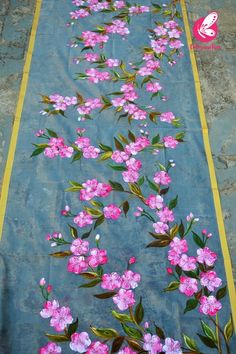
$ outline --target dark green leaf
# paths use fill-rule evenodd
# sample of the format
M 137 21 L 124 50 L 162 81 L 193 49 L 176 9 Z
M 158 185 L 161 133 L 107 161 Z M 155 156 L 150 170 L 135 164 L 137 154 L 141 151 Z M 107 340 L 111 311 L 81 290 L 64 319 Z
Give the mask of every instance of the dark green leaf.
M 163 290 L 165 291 L 173 291 L 179 288 L 180 282 L 178 281 L 173 281 L 169 283 L 168 287 Z
M 190 350 L 198 352 L 198 348 L 195 340 L 191 338 L 184 334 L 183 335 L 184 341 L 186 345 Z
M 67 257 L 73 254 L 72 253 L 71 251 L 64 251 L 62 252 L 57 252 L 49 254 L 51 256 L 57 258 L 62 258 Z
M 134 316 L 137 323 L 140 324 L 142 322 L 144 315 L 144 310 L 142 304 L 142 298 L 140 298 L 140 302 L 139 303 L 136 307 L 135 309 L 135 313 Z
M 97 273 L 93 272 L 82 272 L 84 273 L 80 273 L 80 277 L 81 276 L 87 279 L 93 279 L 98 278 L 98 277 Z
M 90 327 L 91 331 L 97 336 L 101 338 L 107 339 L 111 339 L 119 336 L 119 334 L 115 329 L 109 328 L 98 328 L 91 326 Z
M 179 277 L 180 275 L 181 277 L 182 272 L 182 268 L 178 265 L 176 265 L 175 270 Z
M 94 287 L 101 282 L 101 279 L 96 279 L 88 283 L 80 285 L 79 288 L 89 288 Z
M 178 196 L 175 197 L 177 198 L 172 199 L 169 203 L 169 209 L 171 209 L 171 210 L 175 208 L 177 206 L 178 200 Z
M 185 230 L 184 225 L 181 219 L 181 222 L 179 226 L 179 230 L 177 231 L 179 231 L 179 235 L 181 239 L 185 236 L 184 235 Z
M 109 180 L 109 183 L 111 187 L 115 190 L 120 191 L 124 191 L 124 190 L 123 186 L 119 183 L 114 181 Z
M 50 137 L 54 137 L 56 138 L 59 136 L 56 134 L 57 133 L 49 129 L 46 129 Z
M 206 337 L 210 338 L 216 345 L 217 341 L 216 334 L 214 330 L 207 324 L 202 320 L 201 319 L 201 324 L 203 331 L 206 336 Z
M 68 336 L 64 335 L 58 335 L 50 334 L 46 333 L 45 335 L 50 341 L 55 342 L 65 342 L 70 341 L 70 338 Z
M 184 313 L 185 313 L 192 310 L 196 308 L 198 304 L 198 300 L 194 299 L 189 299 L 188 301 L 187 299 L 185 310 L 184 308 Z
M 160 135 L 159 134 L 152 139 L 152 144 L 156 144 L 157 143 L 160 141 Z
M 125 333 L 132 338 L 137 339 L 141 339 L 142 337 L 142 333 L 140 331 L 133 327 L 131 327 L 123 323 L 122 322 L 122 326 Z
M 139 186 L 142 186 L 145 180 L 144 176 L 143 176 L 139 178 L 138 182 L 137 182 Z
M 101 143 L 100 142 L 99 147 L 104 151 L 112 151 L 112 148 L 109 146 L 105 145 Z
M 45 149 L 45 147 L 43 147 L 35 149 L 31 155 L 31 157 L 37 156 L 38 155 L 42 153 Z
M 70 336 L 74 333 L 75 333 L 78 327 L 78 317 L 75 322 L 74 322 L 68 326 L 68 335 Z
M 159 327 L 155 325 L 155 329 L 156 333 L 160 338 L 164 340 L 166 338 L 163 330 Z
M 112 313 L 113 317 L 114 317 L 121 322 L 133 322 L 130 316 L 130 315 L 125 314 L 116 312 L 115 310 L 112 310 Z
M 105 221 L 105 219 L 104 215 L 102 215 L 98 218 L 97 219 L 94 225 L 94 229 L 95 229 Z
M 80 159 L 81 159 L 82 155 L 82 151 L 78 151 L 73 157 L 72 162 L 74 162 Z
M 184 271 L 184 274 L 191 278 L 193 278 L 198 279 L 198 275 L 194 272 L 192 271 Z
M 123 204 L 123 211 L 125 215 L 126 216 L 128 212 L 130 207 L 128 201 L 125 201 Z
M 85 239 L 89 237 L 92 230 L 91 228 L 90 231 L 86 232 L 87 233 L 82 234 L 81 239 Z M 97 223 L 98 218 L 96 221 Z M 95 222 L 95 224 L 96 224 L 96 223 Z
M 105 299 L 113 297 L 115 294 L 116 296 L 116 292 L 105 292 L 107 293 L 95 294 L 94 297 L 101 299 Z
M 115 145 L 118 150 L 123 151 L 124 151 L 124 148 L 120 141 L 115 137 L 114 136 Z
M 227 341 L 228 343 L 233 334 L 233 326 L 232 315 L 229 320 L 225 326 L 224 329 L 224 334 Z
M 216 343 L 215 345 L 214 341 L 209 338 L 198 333 L 197 334 L 198 336 L 204 344 L 208 347 L 213 348 L 217 348 Z
M 162 235 L 164 237 L 161 239 L 159 239 L 150 243 L 145 247 L 147 248 L 154 247 L 158 247 L 160 248 L 168 246 L 170 244 L 171 240 L 168 236 Z
M 76 239 L 77 237 L 78 239 L 78 233 L 76 228 L 68 224 L 72 238 Z
M 194 241 L 199 247 L 204 248 L 205 246 L 204 242 L 202 240 L 199 235 L 197 235 L 193 230 L 192 232 Z
M 225 286 L 221 288 L 217 291 L 216 296 L 217 300 L 219 300 L 223 298 L 223 296 L 224 298 L 227 292 L 227 286 Z
M 122 336 L 115 338 L 112 344 L 111 353 L 115 353 L 119 351 L 124 341 L 124 337 Z
M 128 131 L 128 136 L 131 141 L 134 142 L 136 141 L 136 137 L 134 133 L 129 130 Z
M 126 167 L 122 166 L 112 165 L 108 164 L 108 166 L 112 168 L 113 170 L 120 171 L 125 171 L 128 169 Z

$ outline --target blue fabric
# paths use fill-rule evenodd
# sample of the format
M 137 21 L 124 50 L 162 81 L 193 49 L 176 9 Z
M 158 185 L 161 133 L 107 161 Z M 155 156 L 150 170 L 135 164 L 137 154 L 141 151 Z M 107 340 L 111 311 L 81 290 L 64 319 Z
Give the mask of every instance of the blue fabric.
M 70 305 L 74 316 L 79 316 L 80 330 L 88 330 L 89 325 L 117 327 L 117 323 L 110 314 L 113 304 L 111 300 L 101 301 L 92 296 L 99 289 L 78 289 L 82 281 L 79 277 L 66 272 L 66 260 L 51 259 L 48 255 L 51 251 L 44 237 L 48 232 L 59 231 L 66 235 L 68 231 L 65 220 L 59 215 L 65 204 L 73 205 L 74 210 L 82 210 L 77 195 L 64 192 L 70 179 L 80 181 L 94 177 L 104 182 L 109 179 L 119 181 L 116 172 L 107 168 L 106 164 L 88 160 L 72 164 L 67 160 L 56 159 L 48 160 L 42 156 L 30 159 L 34 138 L 33 133 L 45 126 L 58 132 L 60 136 L 72 138 L 79 124 L 75 113 L 68 114 L 71 118 L 41 116 L 37 113 L 42 109 L 39 94 L 50 94 L 56 92 L 66 95 L 73 95 L 78 89 L 85 97 L 93 97 L 116 90 L 116 84 L 89 85 L 85 82 L 73 80 L 77 71 L 83 72 L 84 65 L 77 66 L 72 63 L 72 58 L 79 55 L 79 49 L 73 49 L 66 45 L 73 36 L 102 22 L 103 15 L 96 15 L 80 21 L 78 26 L 66 28 L 67 15 L 71 10 L 70 1 L 43 0 L 26 97 L 23 112 L 10 188 L 1 247 L 0 267 L 1 297 L 1 335 L 0 354 L 29 354 L 36 353 L 39 347 L 47 342 L 43 332 L 53 332 L 48 323 L 38 315 L 43 305 L 38 288 L 38 281 L 43 275 L 55 288 L 55 296 L 61 303 Z M 175 195 L 179 194 L 179 204 L 176 210 L 176 218 L 185 218 L 190 211 L 200 219 L 198 230 L 203 226 L 209 229 L 214 235 L 209 244 L 219 255 L 217 270 L 220 276 L 225 280 L 225 275 L 206 158 L 204 148 L 190 60 L 185 38 L 184 56 L 171 70 L 168 64 L 164 66 L 165 74 L 161 76 L 160 82 L 169 99 L 166 103 L 157 99 L 153 101 L 160 111 L 173 111 L 177 116 L 182 117 L 186 134 L 186 143 L 180 145 L 176 151 L 161 152 L 158 158 L 163 164 L 169 159 L 176 159 L 177 166 L 172 171 L 173 184 L 168 198 L 172 199 Z M 165 269 L 168 265 L 166 254 L 168 249 L 144 249 L 149 240 L 150 223 L 143 219 L 138 220 L 130 213 L 129 217 L 103 224 L 98 230 L 102 238 L 102 246 L 107 249 L 110 260 L 106 271 L 123 271 L 130 256 L 134 255 L 139 259 L 134 269 L 142 274 L 142 282 L 136 292 L 137 296 L 142 294 L 146 320 L 154 321 L 165 330 L 168 335 L 180 340 L 182 331 L 195 339 L 200 327 L 200 315 L 196 310 L 183 315 L 186 298 L 175 293 L 162 293 L 168 282 Z M 139 50 L 150 40 L 144 31 L 152 26 L 158 17 L 150 14 L 145 14 L 132 20 L 129 39 L 121 44 L 120 39 L 116 37 L 105 46 L 105 54 L 115 58 L 128 58 L 131 62 L 136 60 Z M 87 132 L 94 144 L 101 142 L 111 145 L 111 137 L 119 133 L 126 133 L 128 125 L 125 119 L 118 124 L 112 112 L 106 111 L 97 115 L 91 123 L 86 123 Z M 229 298 L 222 300 L 224 309 L 220 314 L 221 322 L 226 323 L 230 313 Z M 145 166 L 147 175 L 154 172 L 154 165 L 158 157 L 147 155 Z M 162 135 L 175 134 L 177 130 L 162 124 L 153 128 Z M 118 203 L 123 199 L 119 193 L 113 193 L 109 200 Z M 144 94 L 142 102 L 149 103 L 149 96 Z M 204 347 L 203 353 L 210 353 L 213 351 Z M 63 352 L 71 352 L 66 346 Z M 235 349 L 235 340 L 231 344 Z M 134 203 L 131 211 L 136 209 Z

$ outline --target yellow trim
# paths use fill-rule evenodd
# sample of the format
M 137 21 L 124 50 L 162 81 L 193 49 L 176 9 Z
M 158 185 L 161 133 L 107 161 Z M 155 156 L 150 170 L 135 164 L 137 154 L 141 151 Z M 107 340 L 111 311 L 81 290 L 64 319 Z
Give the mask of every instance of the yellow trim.
M 223 217 L 222 212 L 220 199 L 217 181 L 215 173 L 215 169 L 210 146 L 208 128 L 204 108 L 197 65 L 195 57 L 194 50 L 190 49 L 190 56 L 194 80 L 200 118 L 203 138 L 205 149 L 208 165 L 213 196 L 218 227 L 220 238 L 221 245 L 223 256 L 228 288 L 232 312 L 233 321 L 235 330 L 236 330 L 236 292 L 233 278 L 232 265 L 229 252 Z M 187 40 L 188 47 L 191 48 L 192 40 L 185 1 L 186 0 L 180 0 L 182 9 L 183 18 Z
M 36 0 L 36 5 L 34 17 L 32 27 L 26 58 L 23 71 L 23 75 L 21 83 L 17 105 L 15 114 L 14 121 L 11 138 L 7 160 L 3 178 L 1 198 L 0 201 L 0 240 L 1 240 L 5 215 L 8 196 L 10 182 L 13 164 L 15 155 L 16 147 L 20 125 L 21 118 L 24 102 L 24 100 L 27 88 L 32 57 L 35 41 L 36 34 L 38 25 L 42 0 Z

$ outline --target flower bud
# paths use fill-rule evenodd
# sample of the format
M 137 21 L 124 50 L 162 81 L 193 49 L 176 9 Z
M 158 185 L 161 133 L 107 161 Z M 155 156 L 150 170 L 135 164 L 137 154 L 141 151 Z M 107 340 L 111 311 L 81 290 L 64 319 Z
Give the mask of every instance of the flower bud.
M 52 290 L 52 285 L 49 284 L 46 289 L 49 294 Z
M 100 239 L 100 234 L 96 234 L 95 239 L 97 241 L 101 240 Z
M 136 256 L 135 258 L 134 256 L 130 258 L 129 261 L 130 266 L 131 264 L 135 264 L 136 262 Z
M 46 283 L 45 278 L 41 278 L 39 284 L 39 285 L 43 287 Z
M 173 269 L 169 267 L 167 267 L 166 270 L 168 274 L 172 275 L 173 273 Z

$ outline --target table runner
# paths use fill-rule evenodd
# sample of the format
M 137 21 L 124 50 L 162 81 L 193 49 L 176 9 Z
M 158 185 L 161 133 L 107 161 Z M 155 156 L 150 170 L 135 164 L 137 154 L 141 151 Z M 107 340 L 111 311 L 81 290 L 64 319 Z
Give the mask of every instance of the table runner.
M 186 36 L 181 34 L 180 50 L 185 54 L 160 61 L 163 74 L 140 85 L 143 79 L 150 75 L 145 63 L 152 60 L 150 50 L 146 49 L 146 59 L 140 64 L 143 55 L 142 48 L 150 48 L 149 28 L 156 29 L 155 35 L 162 37 L 172 28 L 162 27 L 162 23 L 173 20 L 167 17 L 163 19 L 163 13 L 169 9 L 145 3 L 143 10 L 134 8 L 130 23 L 126 26 L 111 27 L 111 18 L 115 13 L 94 11 L 93 15 L 81 18 L 84 8 L 80 8 L 78 25 L 65 26 L 70 13 L 76 7 L 67 2 L 42 1 L 32 61 L 21 119 L 1 242 L 1 278 L 2 328 L 1 353 L 33 353 L 47 344 L 44 332 L 59 335 L 58 331 L 39 315 L 44 303 L 37 291 L 39 279 L 45 277 L 47 284 L 53 284 L 53 291 L 41 280 L 41 290 L 52 299 L 58 299 L 60 306 L 69 306 L 74 320 L 79 317 L 79 327 L 76 333 L 88 332 L 94 344 L 95 338 L 89 329 L 91 324 L 98 340 L 103 341 L 94 328 L 112 328 L 121 331 L 118 321 L 111 314 L 111 310 L 123 313 L 121 297 L 122 292 L 107 299 L 97 299 L 93 295 L 120 289 L 132 303 L 135 288 L 136 305 L 142 303 L 135 312 L 144 312 L 146 322 L 140 321 L 146 332 L 143 349 L 150 352 L 150 345 L 156 346 L 152 352 L 167 351 L 168 343 L 163 337 L 162 328 L 166 337 L 180 341 L 184 351 L 208 353 L 219 346 L 216 333 L 213 339 L 208 326 L 214 327 L 210 319 L 196 308 L 196 276 L 189 269 L 195 270 L 195 260 L 188 259 L 188 266 L 178 265 L 171 255 L 184 233 L 183 228 L 193 224 L 195 233 L 188 236 L 189 255 L 194 256 L 197 250 L 204 249 L 202 243 L 208 236 L 208 246 L 218 257 L 216 266 L 218 285 L 213 287 L 223 307 L 219 314 L 220 324 L 224 327 L 228 321 L 227 336 L 232 332 L 229 320 L 231 309 L 228 295 L 223 296 L 226 277 L 210 181 L 203 139 L 193 74 Z M 49 257 L 48 253 L 71 250 L 66 244 L 61 248 L 49 248 L 49 243 L 57 245 L 60 233 L 70 242 L 81 242 L 86 249 L 88 243 L 95 251 L 97 245 L 108 253 L 100 261 L 106 275 L 117 271 L 123 279 L 117 278 L 118 284 L 115 290 L 105 279 L 91 288 L 78 288 L 91 280 L 75 274 L 74 257 L 78 259 L 81 255 L 74 250 L 64 258 Z M 88 68 L 94 68 L 92 55 L 85 61 L 81 60 L 91 49 L 80 52 L 84 42 L 69 42 L 73 37 L 97 27 L 97 34 L 104 33 L 100 26 L 105 22 L 110 29 L 111 37 L 98 52 L 105 56 L 96 72 L 90 70 L 90 82 L 84 74 Z M 125 76 L 134 65 L 140 72 L 138 93 L 141 107 L 139 111 L 131 105 L 136 101 L 136 87 L 132 87 L 132 80 L 120 83 L 117 63 L 111 60 L 104 64 L 108 58 L 122 60 L 126 67 L 122 69 Z M 68 141 L 53 150 L 48 146 L 36 146 L 33 155 L 41 152 L 45 154 L 28 158 L 33 151 L 30 143 L 47 143 L 47 139 L 38 141 L 32 132 L 42 137 L 47 127 L 46 135 L 53 139 L 57 135 Z M 130 333 L 132 321 L 122 325 L 133 344 L 132 351 L 142 351 L 137 345 L 140 333 Z M 75 348 L 78 336 L 74 335 L 74 347 L 72 338 L 60 346 L 66 354 Z M 91 218 L 99 219 L 96 229 L 83 241 L 79 241 L 90 229 Z M 121 98 L 125 93 L 131 107 L 127 115 L 123 112 Z M 100 98 L 89 111 L 83 111 L 87 98 Z M 97 180 L 94 194 L 90 195 L 89 185 L 80 185 L 91 179 Z M 106 80 L 106 74 L 96 83 L 100 73 L 106 71 L 118 81 Z M 89 206 L 82 199 L 89 200 L 95 197 L 96 202 L 81 214 L 84 205 Z M 192 296 L 187 296 L 186 279 L 191 279 Z M 127 261 L 133 278 L 132 285 L 126 278 Z M 80 352 L 92 350 L 89 338 Z M 87 271 L 87 265 L 80 264 L 79 274 Z M 90 256 L 93 268 L 98 266 L 92 252 Z M 148 110 L 148 126 L 141 118 Z M 60 157 L 71 157 L 72 151 L 73 146 L 74 163 Z M 103 161 L 91 158 L 97 154 L 98 148 Z M 179 6 L 176 22 L 182 26 Z M 179 41 L 174 26 L 172 41 Z M 145 247 L 152 242 L 166 247 Z M 70 186 L 76 193 L 65 192 L 70 180 Z M 91 144 L 89 150 L 86 141 L 83 136 L 91 138 Z M 171 228 L 172 246 L 166 237 Z M 129 155 L 130 166 L 126 161 L 124 146 Z M 178 227 L 173 228 L 172 209 Z M 79 239 L 74 241 L 70 234 L 75 237 L 75 227 L 78 233 Z M 123 197 L 122 187 L 128 191 L 128 198 Z M 56 150 L 60 155 L 49 161 Z M 64 219 L 60 211 L 66 217 L 71 213 L 75 217 Z M 183 252 L 187 252 L 186 245 L 182 239 Z M 184 315 L 186 301 L 191 298 L 193 302 L 189 302 Z M 156 335 L 153 329 L 154 321 L 158 327 Z M 181 117 L 181 127 L 175 117 Z M 172 278 L 174 269 L 178 280 Z M 205 264 L 198 257 L 198 265 Z M 49 110 L 38 116 L 38 111 Z M 197 343 L 197 348 L 190 338 L 194 338 Z M 232 338 L 229 345 L 233 348 L 234 344 Z M 163 216 L 164 204 L 168 206 Z M 162 197 L 156 197 L 162 189 Z M 154 344 L 150 343 L 151 332 Z M 228 349 L 223 345 L 223 354 Z M 155 209 L 160 220 L 153 213 Z M 79 103 L 75 110 L 72 105 Z M 140 170 L 139 161 L 144 165 Z M 72 12 L 71 17 L 79 16 Z M 156 93 L 151 101 L 150 96 Z M 170 189 L 166 194 L 169 183 Z M 134 321 L 139 322 L 138 316 Z

